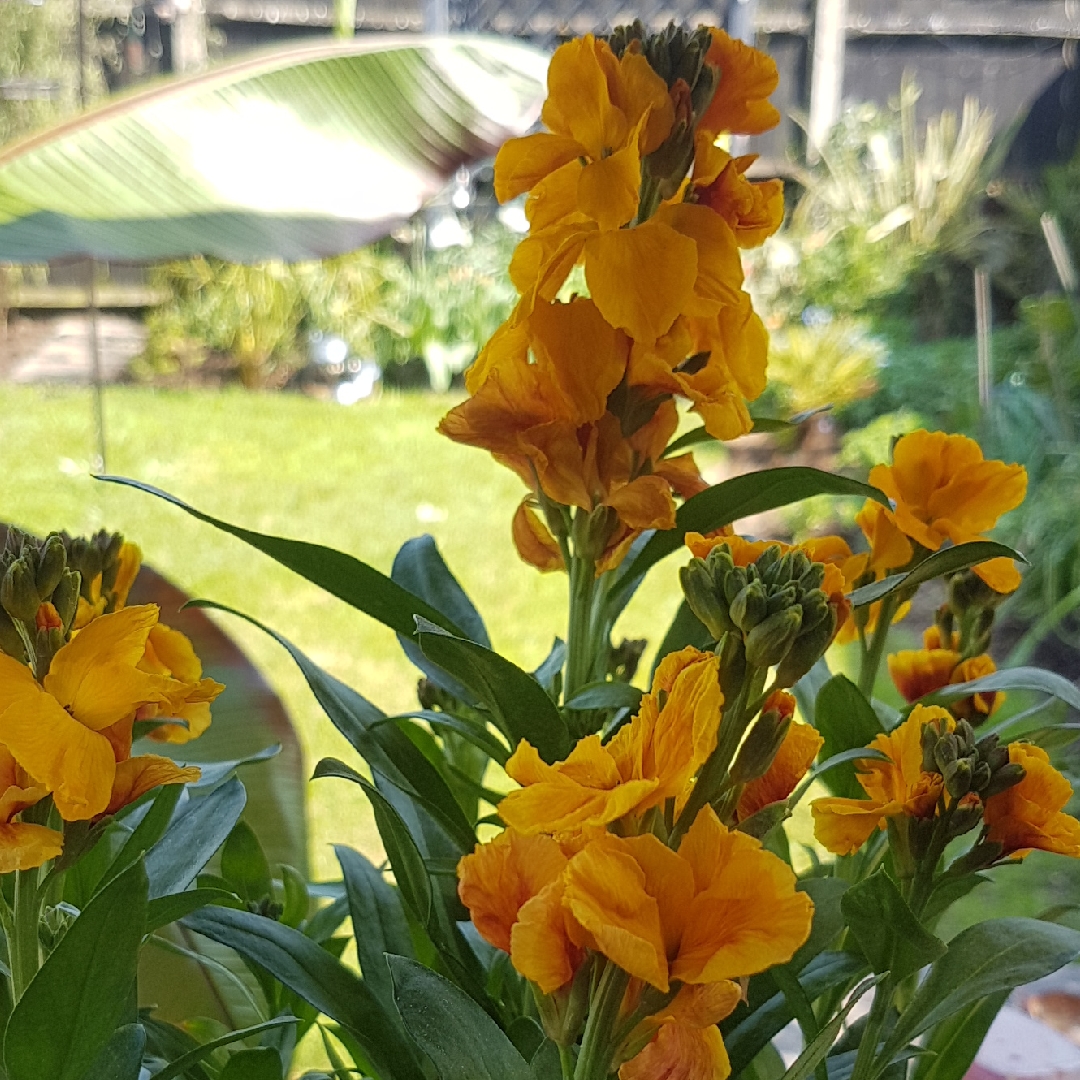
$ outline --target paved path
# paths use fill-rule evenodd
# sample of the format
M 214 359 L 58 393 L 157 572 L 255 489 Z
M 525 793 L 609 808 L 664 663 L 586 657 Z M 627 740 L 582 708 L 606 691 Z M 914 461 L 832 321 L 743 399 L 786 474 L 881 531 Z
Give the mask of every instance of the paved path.
M 89 316 L 82 312 L 62 314 L 45 319 L 23 319 L 13 323 L 8 332 L 6 354 L 0 362 L 0 371 L 7 380 L 18 383 L 60 382 L 86 385 L 92 378 L 90 351 Z M 130 360 L 141 352 L 145 344 L 146 332 L 141 322 L 128 316 L 104 313 L 98 316 L 98 337 L 103 379 L 107 382 L 115 381 L 123 372 Z

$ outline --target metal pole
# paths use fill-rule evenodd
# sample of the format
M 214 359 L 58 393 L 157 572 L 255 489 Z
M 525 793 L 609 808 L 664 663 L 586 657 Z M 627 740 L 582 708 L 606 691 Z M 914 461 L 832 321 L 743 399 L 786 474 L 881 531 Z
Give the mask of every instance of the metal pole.
M 985 412 L 991 405 L 992 385 L 992 366 L 991 333 L 992 313 L 989 275 L 981 267 L 974 272 L 979 398 L 980 405 Z
M 92 255 L 86 260 L 87 270 L 88 302 L 88 340 L 91 365 L 96 453 L 92 463 L 92 471 L 97 474 L 103 474 L 106 470 L 106 449 L 104 411 L 104 390 L 101 364 L 96 287 L 96 261 Z
M 448 34 L 450 29 L 449 10 L 449 0 L 423 0 L 423 29 L 425 34 L 440 35 Z

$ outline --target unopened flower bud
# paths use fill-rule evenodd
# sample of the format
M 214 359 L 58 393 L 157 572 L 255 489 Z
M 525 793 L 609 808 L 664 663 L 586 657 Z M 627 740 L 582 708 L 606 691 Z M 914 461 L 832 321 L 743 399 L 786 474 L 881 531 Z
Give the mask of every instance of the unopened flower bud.
M 982 793 L 983 799 L 988 799 L 1005 791 L 1021 782 L 1026 774 L 1022 766 L 1011 762 L 994 772 Z
M 951 735 L 945 735 L 937 740 L 933 753 L 934 761 L 936 767 L 933 771 L 941 772 L 944 776 L 947 769 L 957 761 L 959 755 L 957 741 Z
M 795 605 L 798 595 L 796 586 L 789 584 L 782 587 L 772 586 L 769 590 L 766 608 L 767 615 L 772 615 L 787 608 Z
M 769 710 L 762 713 L 750 728 L 740 748 L 730 773 L 733 783 L 744 784 L 765 774 L 784 740 L 791 722 L 791 716 L 776 710 Z
M 33 626 L 41 599 L 37 590 L 34 573 L 26 557 L 20 557 L 11 564 L 0 583 L 0 603 L 13 619 L 18 619 L 29 626 Z
M 721 578 L 716 569 L 710 568 L 713 574 L 714 581 L 718 583 L 722 581 L 725 600 L 729 605 L 747 583 L 748 578 L 745 568 L 733 567 Z
M 68 570 L 64 572 L 59 582 L 53 591 L 52 602 L 62 619 L 65 630 L 69 629 L 77 613 L 80 585 L 80 576 L 77 572 Z
M 47 539 L 41 549 L 35 580 L 38 595 L 43 599 L 49 599 L 59 582 L 66 568 L 67 558 L 63 540 L 58 534 L 52 534 Z
M 803 628 L 776 671 L 776 680 L 778 687 L 793 687 L 797 681 L 811 669 L 824 654 L 832 640 L 835 630 L 835 615 L 830 606 L 826 605 L 824 620 L 819 622 L 808 630 Z
M 688 605 L 695 615 L 705 626 L 714 639 L 718 641 L 729 631 L 735 628 L 729 616 L 727 606 L 717 596 L 713 580 L 703 560 L 696 558 L 679 572 L 680 583 Z
M 22 663 L 27 661 L 24 643 L 13 622 L 4 610 L 0 607 L 0 651 Z
M 47 601 L 40 604 L 35 617 L 35 626 L 37 630 L 47 630 L 64 629 L 63 621 L 54 605 Z
M 767 616 L 767 598 L 764 586 L 759 582 L 749 582 L 739 593 L 732 602 L 729 609 L 729 616 L 732 621 L 745 635 Z
M 802 618 L 801 608 L 793 607 L 769 616 L 750 631 L 745 640 L 747 662 L 751 667 L 762 668 L 774 667 L 784 659 L 800 630 Z
M 986 788 L 990 781 L 992 775 L 990 767 L 984 762 L 980 761 L 975 766 L 972 775 L 971 786 L 971 790 L 975 792 L 980 792 Z
M 942 770 L 946 789 L 951 797 L 955 799 L 960 799 L 970 791 L 972 786 L 973 771 L 970 759 L 966 758 L 960 758 L 952 763 Z
M 935 753 L 939 737 L 938 731 L 935 725 L 927 723 L 921 730 L 922 772 L 938 772 Z

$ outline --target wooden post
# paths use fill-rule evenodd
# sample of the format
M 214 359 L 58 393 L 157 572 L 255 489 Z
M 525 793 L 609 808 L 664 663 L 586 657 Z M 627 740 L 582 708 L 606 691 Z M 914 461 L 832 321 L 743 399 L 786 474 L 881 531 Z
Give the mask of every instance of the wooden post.
M 842 97 L 846 39 L 847 0 L 817 0 L 814 16 L 808 130 L 808 159 L 813 161 L 817 159 L 831 129 L 839 119 Z

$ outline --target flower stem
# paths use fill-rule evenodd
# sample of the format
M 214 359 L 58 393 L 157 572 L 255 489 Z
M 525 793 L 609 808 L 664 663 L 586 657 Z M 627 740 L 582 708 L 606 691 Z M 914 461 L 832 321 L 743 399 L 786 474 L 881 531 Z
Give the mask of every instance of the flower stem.
M 40 965 L 40 950 L 38 936 L 39 908 L 38 879 L 38 868 L 16 871 L 13 939 L 9 941 L 13 999 L 18 1001 L 37 972 Z
M 559 1045 L 558 1047 L 563 1080 L 573 1080 L 575 1067 L 575 1062 L 573 1052 L 569 1046 Z
M 871 698 L 877 677 L 893 617 L 897 609 L 897 601 L 895 597 L 889 597 L 882 601 L 877 624 L 873 633 L 869 646 L 863 654 L 858 685 L 860 690 L 867 699 Z
M 895 984 L 890 976 L 875 988 L 873 1001 L 862 1036 L 850 1080 L 872 1080 L 880 1036 L 885 1023 L 892 1000 Z
M 593 995 L 573 1080 L 606 1080 L 611 1071 L 612 1059 L 616 1048 L 613 1042 L 613 1036 L 629 977 L 625 971 L 609 961 L 602 972 Z

